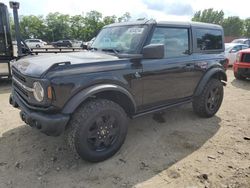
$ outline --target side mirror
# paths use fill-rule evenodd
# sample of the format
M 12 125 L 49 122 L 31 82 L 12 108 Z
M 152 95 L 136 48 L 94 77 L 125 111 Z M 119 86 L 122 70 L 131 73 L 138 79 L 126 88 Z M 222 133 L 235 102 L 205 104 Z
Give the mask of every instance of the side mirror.
M 148 45 L 143 47 L 143 53 L 142 51 L 143 57 L 143 58 L 148 59 L 160 59 L 164 58 L 165 48 L 163 44 L 150 44 Z

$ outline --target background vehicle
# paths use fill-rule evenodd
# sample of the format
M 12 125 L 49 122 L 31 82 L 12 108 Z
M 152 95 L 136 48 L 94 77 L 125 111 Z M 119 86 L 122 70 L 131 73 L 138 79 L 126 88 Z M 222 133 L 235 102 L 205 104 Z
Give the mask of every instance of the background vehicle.
M 72 47 L 72 42 L 69 40 L 60 40 L 58 41 L 50 43 L 55 47 Z
M 225 55 L 228 59 L 229 62 L 228 65 L 232 66 L 236 60 L 236 56 L 237 54 L 240 50 L 249 48 L 248 45 L 239 43 L 225 43 Z
M 146 114 L 153 113 L 176 106 L 192 102 L 194 112 L 200 116 L 208 118 L 213 116 L 219 109 L 223 99 L 223 86 L 227 80 L 225 72 L 226 59 L 222 52 L 224 52 L 224 43 L 223 30 L 221 26 L 211 24 L 175 22 L 158 22 L 151 20 L 143 21 L 112 24 L 103 28 L 98 35 L 91 46 L 92 51 L 83 51 L 78 53 L 62 54 L 47 57 L 42 55 L 36 55 L 28 56 L 15 62 L 12 67 L 13 75 L 13 87 L 9 102 L 15 107 L 19 107 L 22 120 L 33 127 L 49 135 L 57 136 L 66 131 L 69 146 L 85 160 L 96 162 L 104 160 L 114 155 L 126 140 L 128 118 L 135 118 Z
M 77 48 L 82 47 L 83 41 L 74 40 L 70 41 L 72 42 L 72 47 L 76 47 Z
M 47 43 L 43 41 L 40 39 L 26 39 L 25 42 L 29 48 L 37 48 L 44 47 Z
M 84 49 L 90 49 L 93 42 L 94 42 L 95 38 L 95 37 L 90 40 L 91 41 L 86 42 L 82 42 L 81 47 Z
M 235 75 L 236 79 L 240 79 L 243 80 L 243 79 L 250 78 L 250 49 L 246 49 L 238 52 L 237 56 L 236 61 L 233 65 L 234 77 Z
M 248 45 L 249 48 L 250 46 L 250 39 L 242 38 L 240 39 L 236 39 L 231 42 L 232 43 L 239 43 Z

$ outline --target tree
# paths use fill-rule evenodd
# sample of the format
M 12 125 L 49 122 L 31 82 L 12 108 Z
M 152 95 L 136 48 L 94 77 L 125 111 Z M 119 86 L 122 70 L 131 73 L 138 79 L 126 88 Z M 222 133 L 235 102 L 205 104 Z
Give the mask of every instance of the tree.
M 21 16 L 20 23 L 20 31 L 24 39 L 31 38 L 38 38 L 43 39 L 45 36 L 45 31 L 46 27 L 44 23 L 44 20 L 42 16 L 36 16 L 32 15 L 30 16 Z
M 103 26 L 104 25 L 102 21 L 102 14 L 100 12 L 96 11 L 91 11 L 87 13 L 84 19 L 85 21 L 84 20 L 85 25 L 84 30 L 84 40 L 89 40 L 96 36 L 100 30 Z
M 131 16 L 129 12 L 124 13 L 121 17 L 118 18 L 118 22 L 126 22 L 130 20 L 131 18 Z
M 47 27 L 46 34 L 48 40 L 50 41 L 54 41 L 62 39 L 69 39 L 70 37 L 70 30 L 71 32 L 70 23 L 70 16 L 66 14 L 61 14 L 57 12 L 55 13 L 49 13 L 46 18 L 46 23 Z
M 202 11 L 199 11 L 195 13 L 193 19 L 192 17 L 192 21 L 204 22 L 208 23 L 219 24 L 221 25 L 223 22 L 224 16 L 224 12 L 222 10 L 218 11 L 214 11 L 213 8 L 209 8 L 211 9 L 206 9 Z
M 20 16 L 20 29 L 23 39 L 32 38 L 39 38 L 45 41 L 55 41 L 63 39 L 75 39 L 87 41 L 91 39 L 96 36 L 103 26 L 117 22 L 124 22 L 129 21 L 131 17 L 129 12 L 125 12 L 122 16 L 118 18 L 114 15 L 110 16 L 107 16 L 103 18 L 101 13 L 93 10 L 94 11 L 87 12 L 85 16 L 81 15 L 70 16 L 66 14 L 62 14 L 57 12 L 55 13 L 49 13 L 45 18 L 42 16 L 32 16 L 34 15 L 26 16 Z M 10 22 L 11 24 L 12 36 L 15 36 L 13 19 L 10 14 Z
M 222 25 L 224 29 L 225 36 L 233 36 L 238 37 L 243 35 L 244 27 L 243 23 L 245 23 L 237 16 L 231 16 L 233 17 L 229 17 L 225 19 L 224 20 L 222 24 Z
M 108 25 L 116 22 L 117 17 L 114 15 L 112 16 L 107 16 L 103 18 L 103 23 L 104 25 Z
M 247 18 L 244 22 L 244 36 L 249 37 L 250 39 L 250 18 Z
M 70 19 L 70 35 L 72 39 L 80 39 L 80 40 L 84 39 L 84 33 L 85 21 L 84 17 L 80 15 L 75 15 L 77 16 L 72 16 Z

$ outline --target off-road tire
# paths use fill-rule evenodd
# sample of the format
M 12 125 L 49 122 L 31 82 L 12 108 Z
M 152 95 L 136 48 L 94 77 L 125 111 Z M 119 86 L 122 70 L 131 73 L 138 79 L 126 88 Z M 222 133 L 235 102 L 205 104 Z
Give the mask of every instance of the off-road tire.
M 201 117 L 203 117 L 208 118 L 213 116 L 219 109 L 223 100 L 223 96 L 224 92 L 223 89 L 223 85 L 221 81 L 217 79 L 210 79 L 204 88 L 202 92 L 199 96 L 194 97 L 193 102 L 193 109 L 195 113 Z M 214 90 L 216 87 L 218 90 L 218 100 L 216 104 L 213 109 L 210 109 L 208 105 L 209 105 L 208 102 L 210 94 L 210 92 Z
M 95 99 L 81 105 L 76 111 L 73 115 L 69 123 L 66 131 L 66 135 L 67 141 L 71 149 L 74 151 L 83 159 L 90 162 L 97 162 L 105 160 L 109 158 L 115 154 L 120 148 L 123 144 L 125 140 L 127 132 L 127 125 L 128 119 L 127 115 L 121 107 L 117 104 L 111 101 L 104 99 Z M 115 142 L 110 147 L 103 151 L 95 151 L 95 149 L 91 147 L 89 142 L 87 139 L 91 126 L 96 122 L 98 118 L 103 118 L 104 114 L 112 114 L 112 118 L 114 116 L 115 121 L 119 129 Z

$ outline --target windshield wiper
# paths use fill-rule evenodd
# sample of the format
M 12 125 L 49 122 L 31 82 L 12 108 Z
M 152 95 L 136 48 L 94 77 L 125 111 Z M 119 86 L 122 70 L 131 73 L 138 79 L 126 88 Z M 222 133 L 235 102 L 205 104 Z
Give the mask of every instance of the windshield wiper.
M 115 53 L 117 57 L 118 55 L 119 57 L 119 53 L 120 51 L 116 49 L 110 48 L 104 48 L 106 49 L 101 49 L 102 51 L 111 52 Z

